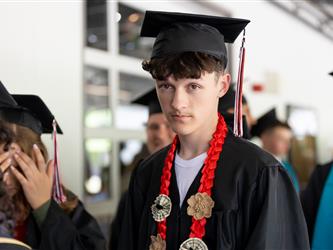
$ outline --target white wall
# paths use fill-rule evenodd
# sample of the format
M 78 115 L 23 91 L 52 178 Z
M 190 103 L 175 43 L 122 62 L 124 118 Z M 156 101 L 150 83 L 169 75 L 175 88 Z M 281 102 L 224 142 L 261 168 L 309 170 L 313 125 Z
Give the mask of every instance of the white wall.
M 82 93 L 81 89 L 82 69 L 83 25 L 83 3 L 79 1 L 26 1 L 5 1 L 0 3 L 0 79 L 11 93 L 31 93 L 40 95 L 50 108 L 64 132 L 64 136 L 59 136 L 59 147 L 60 167 L 65 185 L 80 195 L 82 194 L 82 125 L 81 121 Z M 48 146 L 52 145 L 50 136 L 45 136 L 44 140 Z M 54 150 L 49 147 L 51 156 Z
M 267 82 L 267 74 L 276 75 L 277 89 L 276 94 L 254 94 L 249 91 L 245 92 L 248 96 L 254 115 L 258 116 L 274 105 L 278 105 L 280 116 L 284 116 L 283 107 L 287 104 L 292 104 L 315 108 L 318 112 L 319 124 L 319 140 L 317 141 L 319 161 L 323 162 L 328 160 L 332 157 L 331 152 L 333 143 L 333 124 L 332 111 L 333 101 L 331 97 L 333 92 L 333 78 L 327 74 L 333 70 L 332 58 L 333 54 L 333 42 L 322 36 L 299 21 L 274 6 L 267 1 L 217 1 L 214 3 L 228 9 L 234 17 L 246 18 L 252 20 L 246 30 L 246 44 L 247 52 L 245 74 L 246 82 Z M 235 44 L 235 48 L 239 48 L 241 39 L 239 38 Z M 233 50 L 235 58 L 238 56 L 238 49 Z

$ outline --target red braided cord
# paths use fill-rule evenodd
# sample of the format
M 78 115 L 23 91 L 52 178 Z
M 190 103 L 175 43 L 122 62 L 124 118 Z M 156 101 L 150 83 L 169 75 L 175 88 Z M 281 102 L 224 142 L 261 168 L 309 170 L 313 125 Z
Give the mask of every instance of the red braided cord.
M 168 154 L 165 160 L 165 161 L 162 173 L 161 179 L 160 194 L 169 195 L 169 188 L 171 177 L 171 167 L 172 169 L 175 153 L 175 152 L 178 142 L 178 138 L 177 135 L 174 139 L 172 144 L 168 152 Z
M 227 132 L 227 127 L 225 122 L 223 116 L 219 114 L 219 121 L 216 130 L 210 143 L 210 147 L 207 153 L 207 157 L 204 164 L 204 168 L 202 170 L 202 176 L 200 182 L 201 184 L 198 190 L 199 193 L 206 193 L 211 197 L 211 191 L 214 184 L 215 174 L 215 170 L 217 166 L 217 162 L 222 151 L 224 142 Z M 205 234 L 206 217 L 200 220 L 196 220 L 193 216 L 192 218 L 192 224 L 191 229 L 190 238 L 197 238 L 202 239 Z
M 177 135 L 174 139 L 172 144 L 168 152 L 168 154 L 165 160 L 164 166 L 162 171 L 161 182 L 160 190 L 160 194 L 163 194 L 169 196 L 169 189 L 171 178 L 171 167 L 172 169 L 175 153 L 175 152 L 178 142 L 178 138 Z M 158 222 L 157 228 L 159 235 L 160 233 L 161 238 L 165 240 L 166 238 L 166 219 L 162 220 L 164 221 Z
M 210 143 L 210 147 L 207 153 L 207 155 L 202 172 L 202 176 L 200 182 L 201 183 L 198 192 L 203 193 L 207 193 L 210 197 L 212 187 L 213 187 L 215 175 L 215 171 L 219 157 L 220 153 L 222 152 L 222 148 L 227 132 L 227 127 L 225 122 L 223 116 L 219 114 L 219 118 L 216 130 Z M 171 170 L 173 163 L 175 152 L 178 142 L 178 138 L 177 135 L 174 139 L 165 161 L 165 164 L 162 173 L 161 181 L 160 194 L 169 195 L 169 188 L 171 177 Z M 195 237 L 201 239 L 205 234 L 205 230 L 206 218 L 199 220 L 192 219 L 191 233 L 190 236 L 191 238 Z M 166 219 L 161 222 L 158 222 L 157 228 L 160 235 L 162 239 L 166 240 L 166 228 L 167 230 Z

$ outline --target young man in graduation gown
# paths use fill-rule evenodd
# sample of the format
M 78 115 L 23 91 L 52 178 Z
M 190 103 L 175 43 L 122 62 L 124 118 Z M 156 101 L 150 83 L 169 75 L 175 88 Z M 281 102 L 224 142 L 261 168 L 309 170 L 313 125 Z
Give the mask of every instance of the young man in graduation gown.
M 178 13 L 146 12 L 141 36 L 157 37 L 154 45 L 151 59 L 143 63 L 143 68 L 151 73 L 156 82 L 156 88 L 162 109 L 177 136 L 171 145 L 150 156 L 137 167 L 132 175 L 118 249 L 127 250 L 140 249 L 168 249 L 210 249 L 309 249 L 305 220 L 298 197 L 285 170 L 275 158 L 246 140 L 236 137 L 228 130 L 223 117 L 217 113 L 219 99 L 227 92 L 230 82 L 230 75 L 225 72 L 227 57 L 224 41 L 233 42 L 249 21 L 245 20 Z
M 262 148 L 270 153 L 278 159 L 282 164 L 288 173 L 292 181 L 297 192 L 299 193 L 300 188 L 296 172 L 291 164 L 286 159 L 290 149 L 291 141 L 293 136 L 292 131 L 288 123 L 280 121 L 277 117 L 275 107 L 267 112 L 258 119 L 256 124 L 252 127 L 251 131 L 251 135 L 259 137 L 262 143 Z
M 308 228 L 309 237 L 311 244 L 311 249 L 333 249 L 333 239 L 332 235 L 333 225 L 333 205 L 332 201 L 333 193 L 333 160 L 323 165 L 320 165 L 316 167 L 305 190 L 301 194 L 301 200 Z M 329 75 L 333 76 L 333 72 L 332 71 Z

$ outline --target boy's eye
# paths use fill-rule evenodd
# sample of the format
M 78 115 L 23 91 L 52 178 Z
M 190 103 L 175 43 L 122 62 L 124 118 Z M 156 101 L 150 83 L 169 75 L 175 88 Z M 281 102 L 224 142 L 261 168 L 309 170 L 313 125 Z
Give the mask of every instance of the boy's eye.
M 159 87 L 161 89 L 170 89 L 172 86 L 170 84 L 164 83 L 165 84 L 160 84 Z
M 191 90 L 195 90 L 199 88 L 200 88 L 200 86 L 196 84 L 190 84 L 190 86 L 189 86 Z

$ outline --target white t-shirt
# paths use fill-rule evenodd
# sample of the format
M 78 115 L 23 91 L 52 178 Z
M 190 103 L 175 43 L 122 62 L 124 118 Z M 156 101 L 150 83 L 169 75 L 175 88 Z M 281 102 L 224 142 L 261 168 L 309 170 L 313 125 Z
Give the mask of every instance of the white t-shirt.
M 180 206 L 181 206 L 191 185 L 198 173 L 201 168 L 202 167 L 207 156 L 207 155 L 206 151 L 205 153 L 199 155 L 194 158 L 189 160 L 186 160 L 182 159 L 176 152 L 175 161 L 175 170 L 177 182 L 178 190 L 179 188 Z

